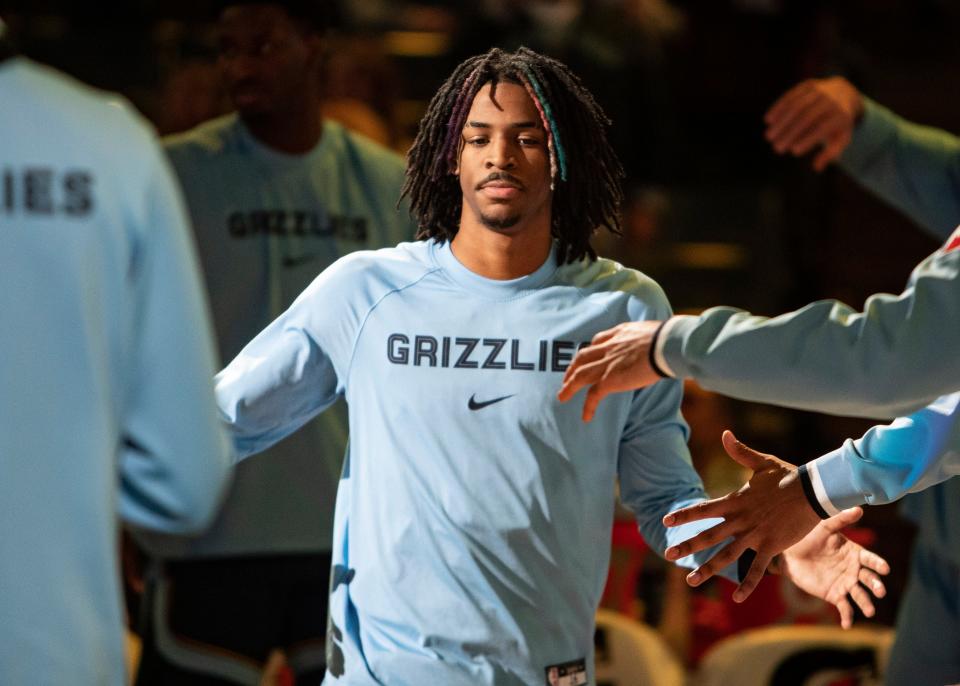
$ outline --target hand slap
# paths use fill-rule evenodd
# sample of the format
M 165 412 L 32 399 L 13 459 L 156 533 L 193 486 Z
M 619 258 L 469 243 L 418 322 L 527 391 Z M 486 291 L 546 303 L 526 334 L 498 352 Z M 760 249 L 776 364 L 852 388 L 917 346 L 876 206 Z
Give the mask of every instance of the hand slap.
M 827 601 L 837 607 L 842 628 L 847 629 L 853 625 L 854 611 L 850 600 L 869 618 L 876 614 L 872 597 L 881 598 L 887 594 L 881 576 L 890 572 L 889 564 L 883 558 L 848 539 L 840 531 L 859 520 L 863 514 L 862 507 L 846 509 L 835 516 L 821 522 L 809 534 L 783 553 L 781 572 L 803 591 Z
M 649 365 L 649 354 L 653 336 L 661 322 L 645 321 L 624 323 L 596 335 L 589 346 L 579 350 L 566 371 L 558 397 L 561 402 L 567 402 L 579 391 L 584 388 L 588 389 L 582 414 L 583 422 L 591 421 L 601 400 L 609 394 L 638 389 L 658 381 L 660 377 Z
M 729 542 L 689 576 L 687 580 L 697 586 L 736 560 L 748 547 L 756 552 L 756 557 L 735 598 L 741 601 L 752 592 L 772 558 L 807 535 L 820 521 L 803 494 L 796 468 L 774 456 L 760 453 L 739 442 L 730 431 L 724 431 L 722 439 L 725 450 L 732 459 L 753 471 L 750 480 L 737 491 L 716 499 L 702 502 L 665 515 L 663 523 L 669 527 L 710 518 L 722 518 L 722 522 L 665 551 L 666 560 L 675 560 L 714 546 L 729 538 Z

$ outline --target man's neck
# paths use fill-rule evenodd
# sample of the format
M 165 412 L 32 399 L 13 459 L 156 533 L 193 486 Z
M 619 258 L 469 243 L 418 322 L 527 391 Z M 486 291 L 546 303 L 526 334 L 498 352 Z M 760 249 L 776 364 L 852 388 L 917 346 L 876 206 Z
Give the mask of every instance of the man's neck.
M 307 99 L 309 101 L 287 111 L 254 117 L 241 117 L 246 127 L 257 140 L 268 147 L 287 154 L 302 154 L 310 151 L 316 146 L 322 135 L 322 121 L 319 100 Z
M 473 222 L 463 223 L 451 244 L 451 248 L 458 261 L 471 271 L 486 278 L 498 280 L 516 279 L 532 273 L 543 265 L 550 253 L 552 242 L 548 220 L 543 226 L 531 226 L 512 234 L 499 233 Z

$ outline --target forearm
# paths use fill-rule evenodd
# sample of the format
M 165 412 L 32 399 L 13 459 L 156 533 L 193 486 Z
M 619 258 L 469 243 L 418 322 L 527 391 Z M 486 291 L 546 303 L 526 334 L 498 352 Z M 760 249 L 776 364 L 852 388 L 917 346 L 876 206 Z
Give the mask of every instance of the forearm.
M 960 392 L 943 397 L 912 415 L 899 418 L 889 425 L 873 427 L 861 439 L 846 441 L 842 447 L 805 465 L 805 478 L 809 485 L 808 496 L 821 510 L 821 516 L 835 514 L 842 509 L 865 503 L 876 505 L 892 502 L 909 493 L 925 489 L 960 473 Z
M 865 99 L 864 117 L 854 131 L 852 141 L 838 161 L 840 166 L 858 182 L 877 196 L 902 211 L 919 225 L 943 241 L 960 222 L 960 139 L 944 131 L 911 123 L 876 103 Z
M 943 353 L 960 343 L 960 330 L 943 324 L 960 320 L 960 301 L 955 294 L 960 275 L 960 250 L 946 254 L 935 254 L 915 270 L 913 281 L 900 296 L 876 295 L 867 300 L 862 313 L 836 301 L 821 301 L 775 318 L 756 317 L 745 311 L 722 307 L 710 309 L 698 317 L 675 317 L 663 328 L 658 343 L 662 366 L 676 376 L 694 378 L 702 387 L 737 398 L 835 414 L 877 417 L 894 417 L 911 412 L 960 387 L 960 357 Z

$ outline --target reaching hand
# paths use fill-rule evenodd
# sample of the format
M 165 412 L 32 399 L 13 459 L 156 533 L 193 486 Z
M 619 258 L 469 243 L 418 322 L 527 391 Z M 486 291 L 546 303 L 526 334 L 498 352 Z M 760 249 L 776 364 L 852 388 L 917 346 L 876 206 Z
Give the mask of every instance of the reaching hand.
M 668 527 L 708 518 L 721 517 L 724 521 L 665 551 L 666 560 L 675 560 L 718 544 L 731 536 L 733 540 L 714 554 L 710 560 L 688 575 L 689 585 L 698 585 L 738 559 L 748 547 L 757 553 L 747 574 L 734 594 L 734 600 L 740 602 L 753 591 L 773 557 L 802 539 L 821 522 L 804 495 L 796 467 L 772 455 L 758 453 L 738 441 L 730 431 L 724 431 L 722 438 L 723 446 L 730 457 L 754 472 L 749 481 L 736 492 L 669 513 L 662 522 Z
M 813 159 L 813 168 L 819 172 L 840 155 L 850 142 L 855 125 L 863 113 L 863 99 L 859 91 L 841 76 L 823 79 L 812 79 L 801 82 L 785 93 L 770 107 L 764 118 L 767 128 L 765 136 L 777 152 L 783 154 L 788 152 L 796 156 L 805 155 L 818 145 L 822 148 Z
M 656 382 L 661 378 L 650 366 L 649 357 L 653 337 L 662 322 L 644 321 L 624 323 L 597 334 L 589 346 L 579 351 L 566 371 L 558 397 L 561 402 L 568 402 L 582 387 L 589 386 L 582 414 L 583 421 L 590 422 L 601 399 L 611 393 L 638 389 Z
M 802 540 L 785 550 L 780 560 L 779 571 L 803 591 L 832 603 L 839 612 L 843 629 L 852 627 L 854 611 L 849 599 L 853 600 L 866 617 L 873 617 L 875 610 L 869 591 L 878 598 L 883 598 L 887 591 L 879 575 L 889 574 L 889 565 L 883 558 L 848 539 L 839 531 L 861 519 L 864 510 L 858 507 L 845 510 L 828 520 L 823 520 Z

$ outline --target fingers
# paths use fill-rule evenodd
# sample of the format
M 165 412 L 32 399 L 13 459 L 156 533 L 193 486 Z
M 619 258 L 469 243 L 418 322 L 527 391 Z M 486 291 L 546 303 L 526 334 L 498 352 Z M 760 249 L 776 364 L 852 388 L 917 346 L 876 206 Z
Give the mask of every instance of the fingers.
M 843 134 L 834 136 L 827 141 L 821 150 L 814 158 L 813 163 L 813 167 L 815 171 L 820 172 L 824 170 L 828 164 L 836 160 L 846 148 L 852 139 L 852 133 L 846 130 Z
M 824 102 L 820 94 L 814 88 L 797 94 L 782 104 L 778 115 L 769 122 L 765 136 L 777 152 L 784 153 L 796 137 L 799 131 L 805 130 L 818 115 L 827 111 L 828 103 Z
M 765 136 L 777 152 L 782 154 L 788 151 L 794 155 L 805 155 L 819 145 L 824 146 L 813 161 L 814 170 L 821 171 L 841 154 L 850 142 L 857 109 L 863 106 L 857 101 L 859 94 L 849 83 L 838 79 L 814 79 L 802 82 L 787 92 L 770 107 L 764 117 L 767 128 Z
M 834 119 L 835 113 L 831 104 L 822 100 L 814 100 L 795 116 L 790 121 L 788 125 L 781 128 L 776 136 L 770 136 L 770 141 L 776 151 L 782 153 L 789 151 L 795 155 L 800 154 L 799 150 L 806 141 L 811 140 L 815 143 L 828 136 L 837 125 Z
M 767 456 L 756 451 L 750 448 L 738 440 L 731 431 L 727 430 L 722 433 L 722 443 L 725 450 L 730 457 L 743 466 L 755 471 L 763 467 Z
M 722 542 L 732 535 L 732 524 L 724 522 L 705 530 L 693 537 L 679 544 L 670 547 L 665 551 L 664 555 L 667 560 L 672 561 L 709 548 Z
M 796 85 L 782 95 L 769 107 L 764 116 L 764 121 L 768 126 L 780 118 L 792 99 L 798 91 L 807 88 L 809 82 L 805 81 Z
M 610 392 L 602 382 L 595 385 L 591 386 L 586 396 L 582 413 L 582 418 L 584 422 L 590 422 L 593 418 L 600 401 Z
M 841 627 L 844 629 L 849 629 L 852 627 L 854 614 L 853 609 L 846 597 L 842 597 L 835 605 L 840 615 L 841 621 Z
M 859 561 L 862 567 L 872 570 L 881 575 L 887 575 L 890 571 L 890 565 L 884 558 L 869 550 L 865 549 L 861 549 L 859 553 Z
M 844 122 L 835 113 L 828 110 L 823 110 L 812 114 L 803 124 L 791 139 L 789 145 L 789 151 L 796 156 L 805 155 L 817 146 L 832 139 L 842 131 Z
M 807 102 L 816 94 L 812 79 L 799 83 L 783 95 L 769 108 L 764 117 L 764 121 L 768 126 L 768 139 L 770 134 L 779 132 L 783 125 L 789 122 L 791 117 Z
M 860 584 L 855 584 L 849 591 L 850 596 L 866 617 L 873 617 L 875 613 L 875 608 L 869 594 Z
M 709 560 L 691 573 L 687 575 L 686 580 L 689 585 L 695 587 L 700 585 L 710 579 L 739 558 L 747 547 L 743 544 L 733 542 L 722 549 Z
M 725 518 L 734 512 L 735 508 L 728 498 L 724 497 L 705 501 L 671 512 L 664 516 L 663 521 L 664 526 L 671 527 L 691 522 L 710 518 L 721 517 Z M 712 531 L 722 527 L 724 536 L 730 535 L 727 530 L 731 527 L 729 522 L 723 522 L 706 531 Z M 690 541 L 695 540 L 707 532 L 703 532 Z
M 603 343 L 612 338 L 620 331 L 624 324 L 621 324 L 598 333 L 591 339 L 591 346 L 595 346 L 599 344 Z
M 771 560 L 771 555 L 763 555 L 758 553 L 745 577 L 733 594 L 733 600 L 738 603 L 743 602 L 752 593 L 763 577 L 765 571 Z
M 877 598 L 883 598 L 886 594 L 886 589 L 884 584 L 878 575 L 871 570 L 862 567 L 858 573 L 858 581 L 871 591 Z
M 567 402 L 581 389 L 595 383 L 602 377 L 606 365 L 603 360 L 591 361 L 603 353 L 601 351 L 591 355 L 586 354 L 592 348 L 586 348 L 577 354 L 567 371 L 558 394 L 558 399 L 562 402 Z
M 824 521 L 823 524 L 831 533 L 836 533 L 858 521 L 863 515 L 863 510 L 859 507 L 854 507 L 842 511 L 838 514 Z

